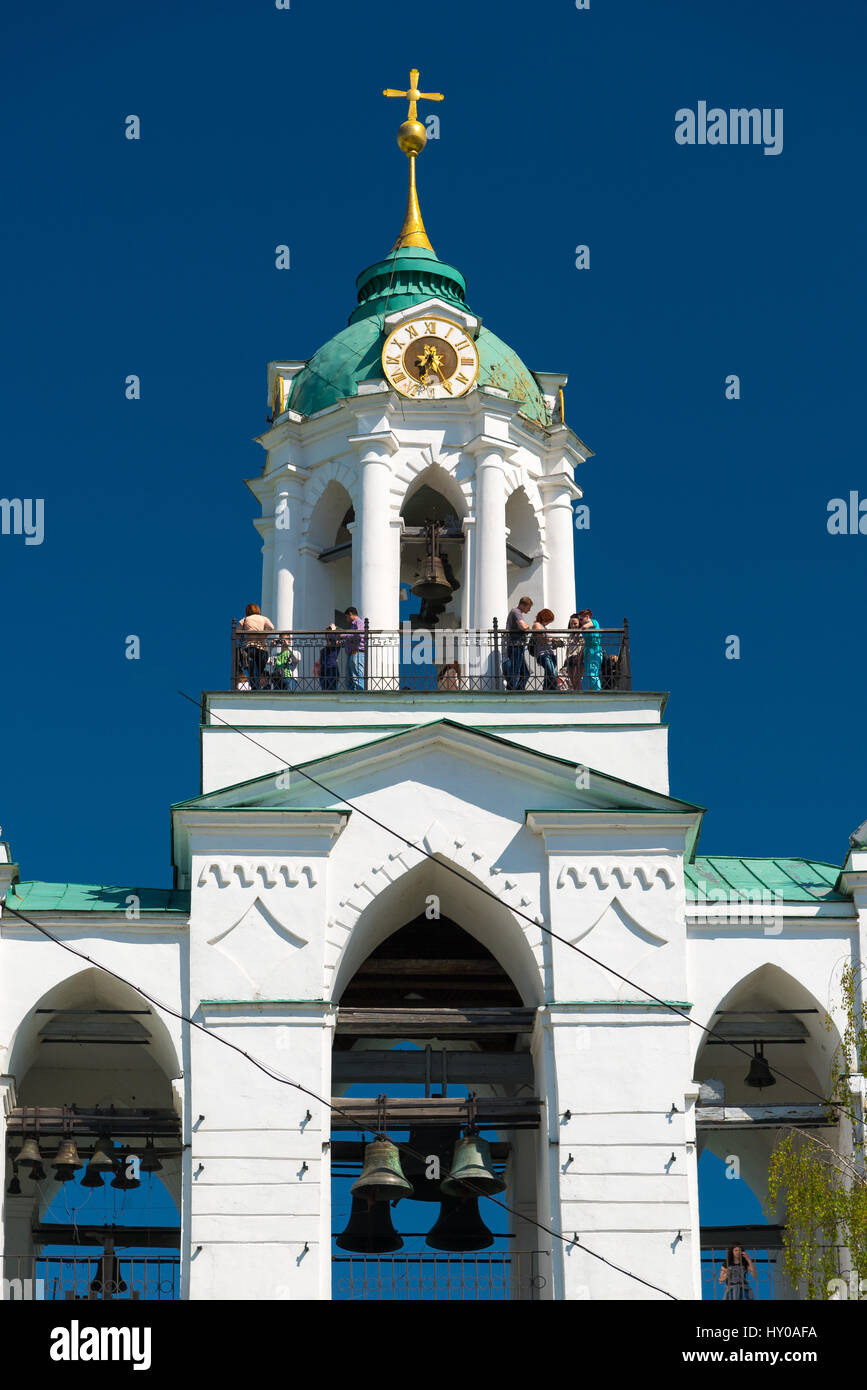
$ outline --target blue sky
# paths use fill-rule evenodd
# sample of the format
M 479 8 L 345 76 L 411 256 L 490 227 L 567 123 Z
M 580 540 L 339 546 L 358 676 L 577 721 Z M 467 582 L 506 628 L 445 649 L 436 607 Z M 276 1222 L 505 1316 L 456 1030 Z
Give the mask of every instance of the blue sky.
M 860 431 L 863 390 L 863 5 L 736 0 L 725 6 L 592 2 L 585 12 L 568 0 L 418 7 L 297 0 L 284 12 L 265 1 L 71 6 L 50 2 L 5 16 L 3 266 L 5 314 L 2 496 L 45 499 L 44 544 L 0 535 L 7 619 L 2 824 L 25 877 L 156 885 L 169 883 L 168 805 L 198 791 L 197 711 L 177 695 L 226 684 L 229 622 L 260 589 L 256 507 L 242 480 L 260 469 L 267 360 L 308 356 L 344 323 L 354 304 L 354 277 L 393 245 L 405 199 L 405 164 L 393 137 L 405 108 L 380 96 L 419 66 L 424 88 L 443 90 L 441 140 L 430 142 L 418 169 L 424 217 L 436 251 L 467 275 L 470 305 L 537 370 L 568 370 L 567 419 L 597 455 L 579 471 L 592 528 L 579 536 L 579 597 L 608 625 L 630 617 L 636 687 L 671 691 L 672 792 L 708 806 L 703 852 L 806 855 L 840 862 L 849 832 L 866 814 L 861 723 L 867 661 L 862 633 L 867 535 L 828 535 L 828 500 L 867 490 Z M 699 104 L 784 109 L 784 150 L 675 143 L 675 111 Z M 127 374 L 141 375 L 142 400 L 124 400 Z M 274 269 L 274 247 L 291 246 L 292 270 Z M 142 140 L 123 138 L 127 114 L 141 116 Z M 141 660 L 124 659 L 126 635 L 141 637 Z M 590 245 L 590 270 L 575 270 L 575 245 Z M 725 377 L 740 376 L 741 400 L 725 400 Z M 741 637 L 741 660 L 725 660 L 728 635 Z

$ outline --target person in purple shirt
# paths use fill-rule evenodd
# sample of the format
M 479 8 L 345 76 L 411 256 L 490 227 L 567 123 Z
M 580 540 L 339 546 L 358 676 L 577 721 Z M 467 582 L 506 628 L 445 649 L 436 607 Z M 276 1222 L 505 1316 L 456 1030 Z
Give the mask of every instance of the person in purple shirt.
M 364 667 L 365 655 L 364 620 L 359 617 L 357 609 L 349 606 L 345 611 L 345 616 L 350 622 L 350 633 L 341 642 L 348 654 L 348 661 L 346 689 L 350 691 L 362 691 L 365 687 Z

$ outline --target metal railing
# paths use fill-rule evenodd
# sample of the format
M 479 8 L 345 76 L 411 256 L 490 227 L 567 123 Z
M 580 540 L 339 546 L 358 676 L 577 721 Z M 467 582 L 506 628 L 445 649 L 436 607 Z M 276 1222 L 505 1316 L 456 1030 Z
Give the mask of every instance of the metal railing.
M 230 689 L 296 692 L 371 692 L 404 691 L 448 693 L 620 691 L 632 690 L 628 622 L 625 618 L 622 626 L 581 633 L 575 630 L 550 630 L 544 634 L 509 632 L 495 624 L 490 630 L 424 629 L 405 623 L 400 630 L 375 630 L 365 622 L 363 631 L 283 631 L 249 632 L 232 623 Z
M 336 1301 L 535 1301 L 541 1297 L 548 1280 L 538 1270 L 538 1251 L 504 1253 L 478 1254 L 339 1256 L 333 1258 L 334 1273 L 332 1294 Z
M 3 1256 L 2 1300 L 45 1301 L 108 1301 L 123 1300 L 172 1301 L 180 1298 L 180 1256 L 176 1255 L 107 1257 L 101 1254 L 71 1257 L 38 1255 Z

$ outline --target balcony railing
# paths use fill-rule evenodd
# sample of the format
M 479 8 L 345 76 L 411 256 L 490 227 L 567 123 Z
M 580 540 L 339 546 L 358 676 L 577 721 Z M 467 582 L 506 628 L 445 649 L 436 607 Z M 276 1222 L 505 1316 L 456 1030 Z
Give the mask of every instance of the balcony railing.
M 515 693 L 598 691 L 626 691 L 632 689 L 627 619 L 622 626 L 580 633 L 575 630 L 549 630 L 547 634 L 514 634 L 495 625 L 490 630 L 420 629 L 406 623 L 401 630 L 374 630 L 365 623 L 363 632 L 336 630 L 246 632 L 233 623 L 231 642 L 231 689 L 295 692 L 362 692 Z
M 24 1256 L 4 1256 L 3 1261 L 2 1296 L 4 1300 L 43 1301 L 109 1301 L 122 1300 L 171 1301 L 180 1298 L 180 1259 L 178 1255 L 130 1256 L 119 1255 L 113 1258 L 102 1255 L 66 1257 L 36 1254 Z
M 529 1252 L 427 1256 L 418 1255 L 340 1256 L 333 1258 L 333 1299 L 344 1301 L 533 1301 L 541 1299 L 548 1279 L 539 1273 L 538 1258 L 542 1252 Z

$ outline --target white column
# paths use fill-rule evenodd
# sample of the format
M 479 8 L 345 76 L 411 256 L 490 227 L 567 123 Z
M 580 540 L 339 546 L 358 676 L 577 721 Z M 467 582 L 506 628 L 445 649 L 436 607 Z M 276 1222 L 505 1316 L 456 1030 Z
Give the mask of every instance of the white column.
M 554 614 L 553 628 L 566 628 L 570 616 L 575 610 L 575 571 L 573 542 L 574 532 L 571 502 L 576 490 L 573 482 L 563 474 L 539 480 L 539 486 L 542 494 L 545 523 L 545 546 L 546 558 L 544 562 L 543 587 L 546 605 Z
M 260 605 L 262 612 L 270 617 L 275 608 L 274 599 L 274 519 L 266 516 L 255 520 L 254 525 L 263 539 L 262 552 L 262 584 Z
M 269 615 L 278 631 L 290 631 L 295 623 L 295 611 L 300 595 L 300 555 L 302 482 L 297 477 L 287 476 L 278 481 L 275 491 L 273 529 L 273 564 L 275 597 L 274 612 Z
M 491 629 L 495 617 L 502 629 L 508 610 L 504 458 L 501 446 L 484 444 L 478 451 L 475 478 L 475 504 L 476 534 L 473 626 L 482 630 Z
M 358 571 L 353 564 L 353 580 L 358 574 L 359 590 L 352 600 L 361 617 L 367 619 L 372 629 L 396 629 L 395 598 L 395 582 L 396 564 L 391 553 L 399 534 L 391 527 L 391 456 L 395 451 L 396 441 L 389 435 L 382 437 L 356 437 L 349 441 L 360 446 L 360 525 L 360 559 Z

